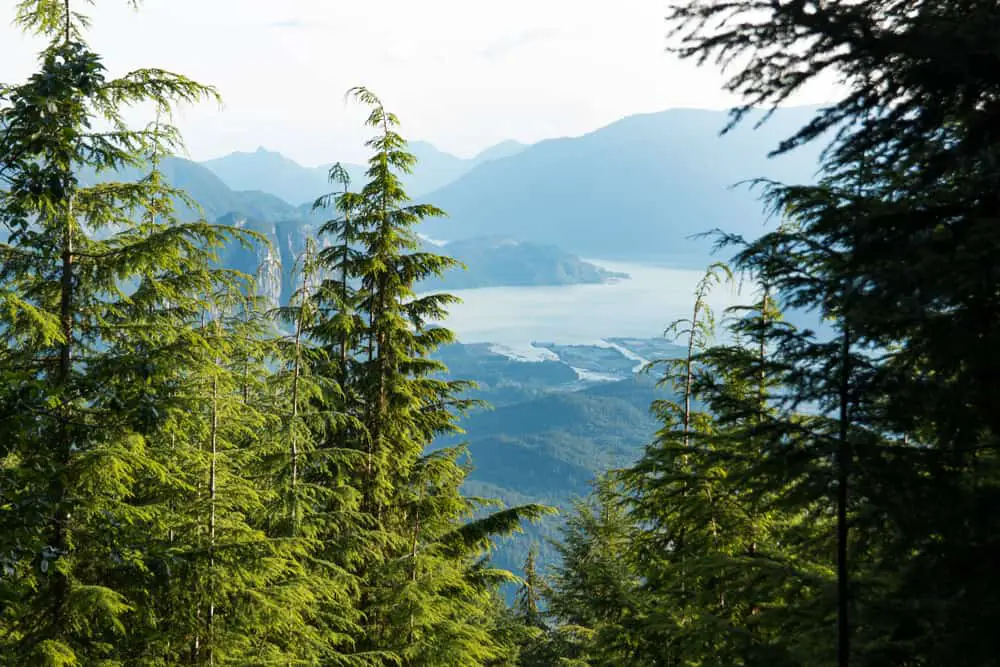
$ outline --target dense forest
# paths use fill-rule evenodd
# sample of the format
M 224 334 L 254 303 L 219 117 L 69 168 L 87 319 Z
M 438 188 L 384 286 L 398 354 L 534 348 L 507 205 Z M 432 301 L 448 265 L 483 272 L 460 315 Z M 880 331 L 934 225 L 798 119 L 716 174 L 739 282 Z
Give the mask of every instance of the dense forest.
M 457 263 L 420 243 L 417 225 L 444 212 L 409 199 L 400 180 L 415 167 L 396 118 L 368 88 L 353 88 L 347 97 L 368 109 L 370 160 L 360 186 L 338 165 L 329 170 L 330 193 L 314 202 L 327 221 L 296 262 L 296 291 L 285 306 L 261 304 L 249 276 L 219 264 L 222 248 L 260 241 L 253 230 L 181 216 L 198 205 L 164 179 L 160 165 L 183 147 L 171 119 L 175 106 L 218 97 L 213 88 L 153 67 L 112 78 L 88 43 L 84 0 L 19 0 L 14 22 L 48 41 L 33 76 L 0 90 L 0 665 L 547 665 L 983 667 L 1000 664 L 993 628 L 1000 619 L 1000 133 L 1000 7 L 985 0 L 690 0 L 670 9 L 671 49 L 683 58 L 728 65 L 727 89 L 745 101 L 731 116 L 734 126 L 755 108 L 776 106 L 817 77 L 835 75 L 845 92 L 774 149 L 776 154 L 826 141 L 820 180 L 812 185 L 756 182 L 776 222 L 755 239 L 706 229 L 728 260 L 711 264 L 693 296 L 690 315 L 669 328 L 686 353 L 650 368 L 671 391 L 651 406 L 659 427 L 636 464 L 610 471 L 566 519 L 552 572 L 529 554 L 520 578 L 490 563 L 494 542 L 550 512 L 541 505 L 506 506 L 462 493 L 471 464 L 458 434 L 458 418 L 473 406 L 469 383 L 446 375 L 434 351 L 455 339 L 439 322 L 453 298 L 414 289 Z M 709 306 L 711 291 L 726 283 L 738 284 L 747 303 L 716 314 Z M 818 313 L 826 323 L 819 332 L 791 324 L 790 311 Z M 142 173 L 137 180 L 84 181 L 82 173 Z M 136 128 L 125 121 L 137 108 L 150 111 L 149 124 Z M 512 606 L 501 593 L 509 584 L 518 587 Z

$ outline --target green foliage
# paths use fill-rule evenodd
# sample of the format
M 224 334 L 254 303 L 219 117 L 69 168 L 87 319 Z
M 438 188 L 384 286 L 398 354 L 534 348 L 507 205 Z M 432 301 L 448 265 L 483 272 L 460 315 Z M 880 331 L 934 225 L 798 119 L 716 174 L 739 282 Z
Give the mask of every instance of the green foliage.
M 166 182 L 161 167 L 180 146 L 177 130 L 163 122 L 174 104 L 214 97 L 214 92 L 180 76 L 150 68 L 107 80 L 100 58 L 81 40 L 87 22 L 66 3 L 23 2 L 18 7 L 21 26 L 52 37 L 35 76 L 0 93 L 0 221 L 5 229 L 0 276 L 0 663 L 15 665 L 333 664 L 338 665 L 408 664 L 477 665 L 510 657 L 513 645 L 501 638 L 496 590 L 513 576 L 487 564 L 493 537 L 508 535 L 548 511 L 536 504 L 484 514 L 485 501 L 463 497 L 459 491 L 468 471 L 463 447 L 425 452 L 435 435 L 454 430 L 455 417 L 470 401 L 454 398 L 467 384 L 436 379 L 443 367 L 426 356 L 451 335 L 427 324 L 442 317 L 448 296 L 415 297 L 414 283 L 454 263 L 419 251 L 411 226 L 437 209 L 408 204 L 394 171 L 409 169 L 413 161 L 392 129 L 396 121 L 364 88 L 351 93 L 374 108 L 369 122 L 380 129 L 364 190 L 335 197 L 345 219 L 324 228 L 341 240 L 328 253 L 307 242 L 293 272 L 300 286 L 286 306 L 266 314 L 249 276 L 219 267 L 219 253 L 234 243 L 258 247 L 268 239 L 235 226 L 179 221 L 198 205 Z M 140 102 L 152 103 L 158 118 L 143 130 L 129 129 L 120 110 Z M 135 182 L 113 180 L 107 174 L 136 175 Z
M 368 107 L 371 155 L 360 191 L 339 163 L 328 171 L 339 190 L 314 202 L 314 212 L 334 211 L 321 230 L 333 243 L 282 244 L 295 266 L 281 275 L 281 307 L 266 313 L 250 276 L 217 267 L 235 243 L 256 253 L 269 239 L 244 228 L 189 219 L 199 206 L 165 178 L 180 134 L 166 121 L 175 105 L 215 98 L 214 91 L 173 73 L 145 68 L 111 80 L 83 38 L 88 23 L 69 0 L 25 0 L 16 4 L 16 23 L 49 39 L 35 75 L 0 92 L 0 452 L 0 665 L 170 665 L 179 664 L 800 666 L 998 664 L 988 627 L 1000 618 L 997 561 L 1000 301 L 995 67 L 990 67 L 997 7 L 976 0 L 818 3 L 692 2 L 674 7 L 682 56 L 741 64 L 727 86 L 749 102 L 733 115 L 737 123 L 754 103 L 777 104 L 817 75 L 836 69 L 848 93 L 776 149 L 784 153 L 837 128 L 818 186 L 765 185 L 766 199 L 784 223 L 758 240 L 723 235 L 719 244 L 738 248 L 732 264 L 753 292 L 750 304 L 727 311 L 720 340 L 708 292 L 736 278 L 727 264 L 713 264 L 697 288 L 691 317 L 667 329 L 682 338 L 684 354 L 657 365 L 673 394 L 652 404 L 659 427 L 639 461 L 600 480 L 589 500 L 576 505 L 556 546 L 562 562 L 546 580 L 530 550 L 520 580 L 490 561 L 494 544 L 552 512 L 530 501 L 511 508 L 461 492 L 473 469 L 456 420 L 475 404 L 473 384 L 450 379 L 436 352 L 454 336 L 437 325 L 455 297 L 416 291 L 458 264 L 421 244 L 415 227 L 444 213 L 409 199 L 401 183 L 416 163 L 393 116 L 367 88 L 352 88 L 347 96 Z M 565 472 L 564 487 L 576 487 L 599 464 L 620 464 L 649 423 L 621 407 L 648 395 L 638 382 L 510 406 L 474 419 L 508 450 L 485 457 L 495 484 L 532 461 Z M 783 322 L 782 309 L 811 309 L 833 326 L 831 338 Z M 147 103 L 157 115 L 145 129 L 130 128 L 122 110 Z M 499 601 L 504 586 L 520 585 L 511 609 Z M 559 431 L 536 436 L 542 422 Z
M 767 198 L 785 224 L 757 240 L 725 236 L 721 244 L 738 246 L 733 265 L 759 285 L 758 300 L 729 325 L 729 341 L 689 353 L 679 384 L 703 403 L 700 413 L 677 405 L 661 414 L 665 426 L 640 462 L 619 475 L 634 549 L 622 557 L 655 611 L 635 626 L 621 628 L 595 645 L 599 651 L 634 645 L 641 659 L 672 665 L 990 665 L 998 660 L 982 630 L 997 619 L 996 529 L 997 449 L 996 341 L 997 275 L 985 256 L 997 253 L 996 138 L 984 129 L 992 122 L 997 81 L 981 61 L 999 19 L 994 4 L 974 2 L 704 2 L 675 4 L 679 54 L 734 66 L 727 87 L 747 100 L 734 114 L 735 124 L 756 104 L 778 104 L 821 73 L 837 72 L 847 93 L 776 149 L 785 152 L 836 128 L 825 162 L 825 179 L 816 187 L 767 183 Z M 781 323 L 775 307 L 812 310 L 834 325 L 832 338 Z M 610 593 L 601 598 L 616 615 L 629 610 Z M 600 532 L 586 531 L 582 545 L 598 545 Z M 591 565 L 581 562 L 572 571 L 579 578 Z M 582 540 L 570 535 L 563 548 L 575 548 Z
M 19 5 L 21 24 L 54 37 L 40 58 L 40 71 L 23 84 L 3 89 L 0 117 L 4 188 L 0 193 L 0 221 L 7 232 L 0 282 L 4 370 L 0 407 L 4 453 L 0 503 L 5 561 L 0 593 L 4 608 L 3 657 L 12 664 L 118 663 L 141 639 L 128 631 L 159 564 L 161 538 L 178 518 L 168 499 L 185 484 L 172 468 L 172 454 L 158 446 L 157 431 L 177 415 L 177 348 L 202 341 L 191 320 L 212 305 L 204 295 L 238 289 L 238 277 L 209 268 L 217 250 L 228 234 L 202 222 L 174 223 L 169 199 L 179 193 L 164 185 L 155 168 L 156 158 L 178 146 L 176 131 L 159 121 L 142 130 L 129 130 L 119 113 L 122 105 L 145 101 L 164 112 L 174 104 L 213 95 L 211 90 L 181 77 L 154 69 L 107 80 L 100 58 L 78 39 L 83 19 L 70 13 L 68 4 L 25 3 Z M 154 170 L 138 182 L 81 186 L 74 173 L 81 164 L 100 171 L 138 163 L 153 156 Z M 113 128 L 106 133 L 90 129 L 97 121 Z
M 460 397 L 469 384 L 439 378 L 444 366 L 428 356 L 440 345 L 454 340 L 449 330 L 431 326 L 454 299 L 446 294 L 416 295 L 414 285 L 455 265 L 454 260 L 423 251 L 413 227 L 422 219 L 443 213 L 430 205 L 410 203 L 398 177 L 410 171 L 415 160 L 395 129 L 399 122 L 368 89 L 355 87 L 347 94 L 371 109 L 367 124 L 378 133 L 366 143 L 373 150 L 364 187 L 352 193 L 347 172 L 337 164 L 330 171 L 330 180 L 341 184 L 342 190 L 317 200 L 315 208 L 334 208 L 339 215 L 325 224 L 321 230 L 337 240 L 319 254 L 324 277 L 313 296 L 316 317 L 305 329 L 325 356 L 317 371 L 340 383 L 340 393 L 322 398 L 326 410 L 337 410 L 347 421 L 329 426 L 326 437 L 356 455 L 343 465 L 358 486 L 360 545 L 332 556 L 357 578 L 360 584 L 358 647 L 362 652 L 385 652 L 385 661 L 412 664 L 478 665 L 504 655 L 505 650 L 489 632 L 497 587 L 510 576 L 488 567 L 484 558 L 494 538 L 518 529 L 521 521 L 538 518 L 545 509 L 531 505 L 479 516 L 479 501 L 464 498 L 459 490 L 468 473 L 464 446 L 426 451 L 437 436 L 456 431 L 455 418 L 474 403 Z

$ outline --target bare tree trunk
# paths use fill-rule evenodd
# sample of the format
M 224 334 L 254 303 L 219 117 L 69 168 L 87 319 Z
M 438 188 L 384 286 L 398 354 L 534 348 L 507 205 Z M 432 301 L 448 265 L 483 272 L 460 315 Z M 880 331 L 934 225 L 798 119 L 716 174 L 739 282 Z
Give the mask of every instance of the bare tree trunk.
M 298 417 L 299 387 L 301 368 L 301 337 L 303 326 L 303 316 L 300 310 L 296 328 L 294 343 L 294 364 L 292 388 L 292 415 L 289 432 L 290 440 L 291 471 L 292 535 L 297 534 L 298 526 L 298 510 L 297 487 L 299 472 L 299 456 L 296 425 Z
M 60 294 L 60 321 L 63 340 L 60 346 L 56 383 L 61 392 L 67 391 L 72 370 L 74 326 L 73 230 L 74 216 L 72 197 L 68 204 L 61 259 Z M 52 495 L 56 505 L 53 521 L 54 536 L 53 543 L 58 558 L 64 557 L 69 549 L 69 527 L 70 513 L 66 503 L 66 490 L 63 475 L 69 466 L 72 453 L 72 436 L 69 424 L 71 415 L 66 395 L 63 393 L 58 456 L 60 470 L 53 482 Z M 53 571 L 54 615 L 54 627 L 61 628 L 69 591 L 69 580 L 59 567 Z M 69 38 L 68 0 L 66 4 L 67 18 L 67 42 Z
M 345 225 L 343 251 L 343 256 L 341 262 L 341 309 L 346 312 L 348 289 L 347 262 L 350 250 L 348 236 L 348 231 L 350 224 L 350 214 L 345 212 Z M 347 330 L 341 333 L 340 354 L 340 370 L 341 388 L 346 387 L 347 381 L 347 371 L 348 339 Z
M 217 468 L 218 446 L 219 413 L 218 406 L 219 393 L 217 369 L 213 377 L 210 434 L 210 459 L 209 492 L 210 507 L 209 518 L 209 543 L 210 591 L 207 629 L 208 641 L 207 655 L 209 664 L 214 664 L 213 647 L 213 639 L 215 608 L 215 593 L 214 550 L 216 539 Z
M 759 422 L 762 423 L 765 415 L 766 399 L 766 370 L 765 366 L 766 358 L 766 333 L 765 328 L 768 322 L 768 310 L 770 307 L 770 292 L 769 287 L 765 285 L 762 297 L 761 308 L 761 329 L 759 337 L 758 362 L 760 364 L 758 380 L 758 398 Z
M 700 296 L 695 303 L 691 321 L 691 330 L 689 336 L 686 360 L 685 374 L 683 426 L 684 439 L 683 441 L 685 449 L 689 446 L 690 429 L 691 419 L 691 408 L 693 384 L 693 358 L 697 326 L 697 320 L 701 305 Z
M 839 428 L 837 507 L 837 559 L 838 621 L 838 667 L 848 667 L 850 659 L 849 589 L 848 552 L 849 529 L 847 508 L 848 496 L 849 468 L 852 454 L 849 440 L 850 362 L 850 350 L 851 344 L 850 333 L 845 321 L 842 337 L 842 373 L 839 399 L 840 403 Z

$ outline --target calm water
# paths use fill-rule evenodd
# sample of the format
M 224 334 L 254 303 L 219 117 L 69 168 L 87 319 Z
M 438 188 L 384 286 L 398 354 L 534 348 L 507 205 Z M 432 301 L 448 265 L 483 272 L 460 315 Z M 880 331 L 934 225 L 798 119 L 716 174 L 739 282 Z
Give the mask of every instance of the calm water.
M 453 291 L 464 303 L 453 305 L 445 324 L 455 331 L 462 342 L 491 342 L 518 349 L 535 340 L 568 344 L 593 343 L 605 337 L 659 337 L 672 320 L 690 316 L 694 289 L 704 272 L 653 265 L 615 262 L 593 259 L 589 261 L 610 270 L 628 273 L 632 278 L 612 284 L 547 287 L 500 287 Z M 710 303 L 717 311 L 738 300 L 731 288 L 716 288 Z

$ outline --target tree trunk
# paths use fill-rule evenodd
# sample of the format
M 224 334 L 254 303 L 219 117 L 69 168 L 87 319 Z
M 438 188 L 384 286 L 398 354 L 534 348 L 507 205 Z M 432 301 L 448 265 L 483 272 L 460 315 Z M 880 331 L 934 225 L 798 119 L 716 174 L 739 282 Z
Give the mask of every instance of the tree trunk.
M 691 403 L 693 383 L 693 358 L 697 325 L 697 320 L 700 308 L 700 298 L 696 300 L 691 321 L 691 329 L 689 337 L 686 360 L 685 375 L 684 404 L 683 422 L 684 444 L 685 450 L 689 444 L 689 440 L 691 416 Z
M 56 382 L 62 399 L 58 457 L 60 466 L 53 482 L 52 497 L 56 507 L 53 518 L 53 546 L 56 551 L 56 559 L 66 557 L 70 547 L 69 527 L 70 513 L 67 505 L 65 476 L 69 467 L 72 454 L 72 435 L 70 427 L 70 407 L 67 401 L 68 384 L 72 373 L 74 325 L 73 317 L 74 299 L 73 259 L 73 237 L 74 217 L 72 197 L 68 205 L 61 258 L 60 303 L 60 321 L 63 340 L 60 346 Z M 53 573 L 53 595 L 54 627 L 60 630 L 63 626 L 63 617 L 69 590 L 69 583 L 66 575 L 57 567 Z M 69 33 L 67 18 L 67 41 Z
M 850 333 L 845 322 L 842 337 L 842 373 L 839 399 L 840 403 L 839 445 L 838 450 L 837 526 L 838 640 L 838 667 L 848 667 L 850 659 L 849 588 L 848 555 L 848 544 L 849 530 L 847 509 L 848 497 L 849 468 L 851 459 L 851 449 L 849 440 L 850 360 Z
M 760 365 L 758 379 L 758 419 L 761 424 L 764 420 L 766 403 L 766 370 L 765 366 L 766 356 L 766 333 L 765 328 L 768 322 L 768 310 L 770 307 L 770 298 L 769 287 L 765 285 L 762 297 L 760 319 L 761 330 L 759 336 L 758 362 Z
M 210 458 L 209 491 L 210 508 L 209 519 L 209 549 L 210 587 L 209 605 L 207 629 L 208 641 L 207 653 L 209 665 L 214 664 L 213 647 L 213 638 L 215 607 L 215 590 L 214 549 L 216 538 L 217 467 L 219 414 L 218 407 L 218 368 L 213 377 L 210 434 Z
M 298 513 L 297 488 L 299 464 L 299 454 L 298 450 L 296 424 L 298 416 L 299 387 L 301 360 L 301 337 L 303 326 L 303 316 L 300 303 L 300 312 L 297 320 L 294 344 L 294 364 L 292 390 L 292 415 L 289 432 L 290 442 L 291 484 L 292 519 L 291 532 L 293 536 L 297 534 L 298 522 Z

